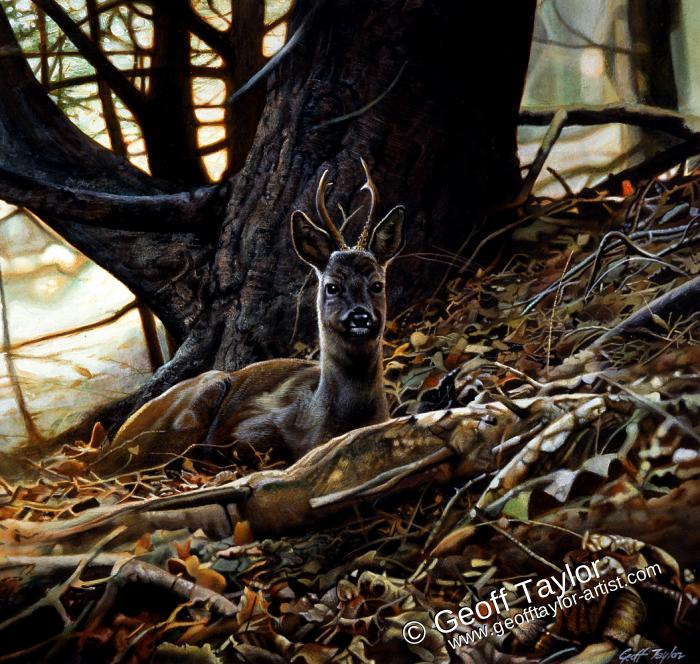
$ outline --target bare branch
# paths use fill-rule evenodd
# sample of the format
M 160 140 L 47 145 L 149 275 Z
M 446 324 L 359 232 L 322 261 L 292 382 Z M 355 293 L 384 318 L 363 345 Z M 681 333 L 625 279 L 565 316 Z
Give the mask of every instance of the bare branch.
M 605 343 L 619 335 L 634 329 L 654 327 L 657 319 L 666 320 L 672 316 L 688 315 L 697 311 L 700 300 L 700 275 L 671 290 L 639 309 L 630 316 L 595 340 L 588 348 L 590 350 L 599 348 Z
M 257 85 L 268 77 L 296 46 L 304 35 L 311 22 L 312 14 L 308 14 L 304 19 L 290 39 L 284 45 L 265 65 L 227 99 L 225 105 L 230 106 Z
M 44 214 L 59 215 L 73 222 L 103 228 L 148 232 L 201 232 L 206 230 L 206 225 L 219 218 L 223 211 L 226 185 L 211 185 L 173 194 L 127 195 L 87 190 L 60 185 L 21 174 L 0 167 L 0 194 L 4 200 L 17 205 L 28 207 L 40 216 Z
M 145 100 L 138 90 L 109 59 L 102 51 L 78 26 L 61 6 L 54 0 L 33 0 L 35 5 L 46 13 L 59 26 L 92 66 L 96 69 L 110 87 L 122 100 L 125 104 L 135 115 L 140 116 L 145 112 Z
M 564 126 L 570 126 L 575 125 L 586 126 L 617 123 L 632 125 L 648 129 L 661 131 L 683 139 L 688 139 L 696 135 L 700 128 L 700 118 L 657 107 L 638 104 L 610 104 L 597 106 L 565 106 L 553 108 L 533 109 L 523 109 L 520 113 L 520 124 L 526 125 L 545 126 L 552 122 L 556 113 L 561 110 L 565 111 L 567 116 Z
M 527 200 L 538 177 L 546 161 L 561 133 L 568 119 L 567 111 L 563 109 L 558 109 L 554 114 L 533 162 L 524 181 L 520 192 L 513 203 L 518 206 Z

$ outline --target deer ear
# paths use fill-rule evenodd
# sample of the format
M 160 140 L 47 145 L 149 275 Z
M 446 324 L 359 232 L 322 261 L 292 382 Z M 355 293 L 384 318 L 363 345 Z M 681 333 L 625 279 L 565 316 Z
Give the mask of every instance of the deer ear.
M 294 248 L 300 258 L 320 271 L 324 270 L 334 249 L 332 241 L 328 233 L 315 225 L 304 212 L 297 210 L 291 214 L 291 235 Z
M 405 243 L 404 228 L 405 208 L 402 206 L 396 206 L 378 223 L 372 233 L 368 246 L 369 250 L 373 253 L 377 260 L 381 264 L 386 264 L 392 259 L 402 250 Z

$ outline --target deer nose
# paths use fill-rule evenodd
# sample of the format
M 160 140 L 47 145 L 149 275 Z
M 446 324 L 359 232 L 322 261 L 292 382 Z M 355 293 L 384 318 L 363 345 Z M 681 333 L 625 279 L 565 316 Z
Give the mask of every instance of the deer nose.
M 370 329 L 374 322 L 373 316 L 366 310 L 361 308 L 356 308 L 347 316 L 346 323 L 349 328 Z

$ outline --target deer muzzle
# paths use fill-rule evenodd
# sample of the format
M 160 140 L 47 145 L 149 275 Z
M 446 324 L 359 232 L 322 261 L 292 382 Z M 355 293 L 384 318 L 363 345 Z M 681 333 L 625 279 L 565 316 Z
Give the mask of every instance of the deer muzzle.
M 343 320 L 344 327 L 347 334 L 352 337 L 362 338 L 375 337 L 378 333 L 378 322 L 376 317 L 368 310 L 362 307 L 356 307 L 347 314 Z

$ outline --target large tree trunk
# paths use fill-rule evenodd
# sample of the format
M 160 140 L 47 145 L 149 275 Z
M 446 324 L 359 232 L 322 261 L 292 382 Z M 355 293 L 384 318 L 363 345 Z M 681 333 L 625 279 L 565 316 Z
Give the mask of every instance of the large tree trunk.
M 513 196 L 520 181 L 516 153 L 517 112 L 527 65 L 535 2 L 494 2 L 485 7 L 473 3 L 365 2 L 349 1 L 325 2 L 316 12 L 302 39 L 275 75 L 254 145 L 235 184 L 214 265 L 212 298 L 219 304 L 217 316 L 224 326 L 215 366 L 234 370 L 256 359 L 288 354 L 295 326 L 296 300 L 305 270 L 292 252 L 288 235 L 289 212 L 297 207 L 312 208 L 311 195 L 322 171 L 329 167 L 333 183 L 328 208 L 337 213 L 338 203 L 350 212 L 367 200 L 356 194 L 363 179 L 358 157 L 365 157 L 378 185 L 384 208 L 400 202 L 408 206 L 409 246 L 392 268 L 390 299 L 397 307 L 435 287 L 435 266 L 409 257 L 418 251 L 455 251 L 482 220 L 486 209 Z M 295 31 L 314 3 L 300 2 L 290 30 Z M 313 306 L 304 306 L 299 331 L 312 331 Z M 355 117 L 340 119 L 378 99 L 375 105 Z M 507 6 L 511 11 L 507 21 L 502 21 Z
M 269 78 L 266 106 L 245 165 L 224 184 L 180 193 L 172 184 L 149 178 L 80 135 L 54 107 L 19 56 L 3 58 L 9 75 L 0 80 L 0 128 L 13 148 L 0 154 L 0 197 L 28 206 L 85 253 L 125 282 L 161 319 L 181 346 L 172 361 L 160 369 L 142 391 L 102 415 L 103 423 L 116 424 L 131 410 L 177 381 L 211 367 L 233 370 L 260 359 L 289 354 L 294 330 L 307 341 L 315 334 L 313 306 L 301 306 L 301 321 L 295 321 L 297 297 L 306 271 L 291 249 L 288 233 L 289 213 L 297 207 L 312 209 L 312 195 L 322 170 L 329 168 L 333 182 L 328 209 L 352 211 L 367 201 L 358 191 L 362 179 L 359 157 L 366 159 L 381 192 L 380 213 L 399 202 L 408 207 L 408 249 L 390 270 L 390 299 L 396 308 L 435 289 L 435 267 L 415 257 L 420 252 L 453 252 L 480 227 L 487 209 L 514 196 L 520 183 L 516 146 L 517 115 L 526 72 L 536 0 L 439 3 L 420 0 L 298 0 L 290 24 L 290 33 L 304 31 Z M 46 126 L 27 128 L 17 116 L 17 106 L 32 107 L 34 117 Z M 1 13 L 0 37 L 7 47 L 17 48 Z M 229 201 L 225 212 L 221 207 L 223 196 Z M 12 162 L 13 150 L 23 158 Z

